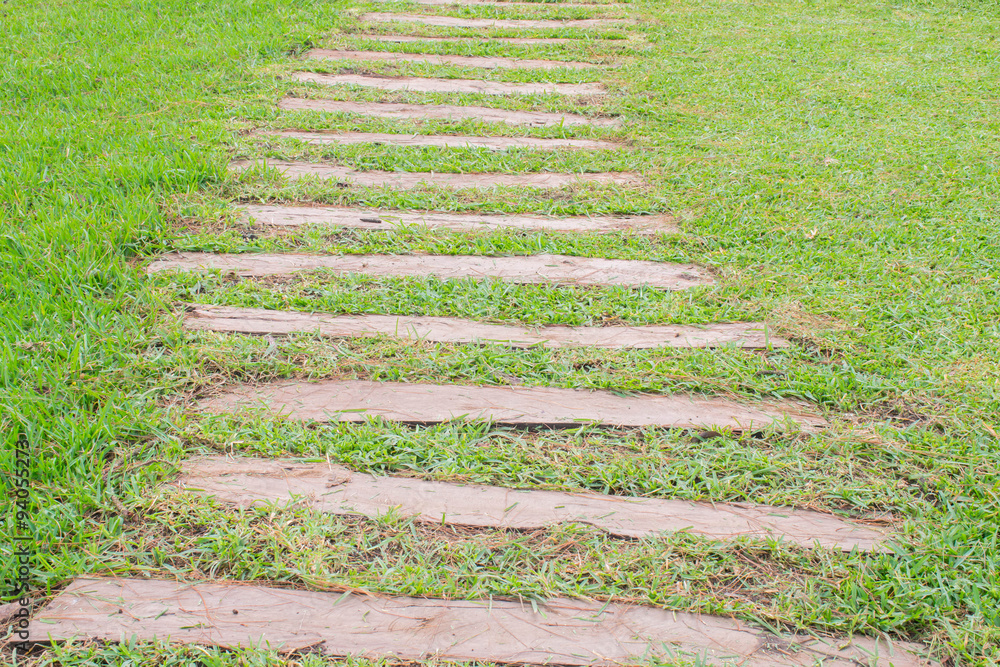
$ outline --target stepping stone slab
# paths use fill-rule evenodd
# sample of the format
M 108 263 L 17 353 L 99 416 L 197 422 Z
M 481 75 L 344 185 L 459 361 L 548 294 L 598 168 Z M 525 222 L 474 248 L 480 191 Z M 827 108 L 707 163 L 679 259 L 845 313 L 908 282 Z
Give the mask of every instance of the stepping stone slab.
M 454 65 L 464 67 L 491 69 L 524 69 L 547 70 L 564 68 L 581 69 L 601 67 L 592 63 L 526 59 L 523 60 L 493 57 L 477 57 L 450 55 L 399 53 L 376 51 L 333 50 L 315 49 L 306 54 L 308 58 L 322 60 L 342 60 L 425 63 L 436 65 Z
M 278 103 L 281 110 L 301 110 L 331 113 L 350 113 L 373 117 L 402 119 L 459 121 L 466 120 L 501 123 L 518 126 L 545 127 L 565 125 L 572 126 L 621 127 L 621 122 L 617 119 L 589 117 L 575 114 L 514 111 L 476 106 L 430 105 L 383 103 L 361 103 L 344 101 L 285 98 Z
M 477 215 L 442 213 L 427 213 L 331 207 L 245 206 L 238 208 L 255 221 L 266 225 L 296 227 L 310 224 L 376 230 L 398 230 L 413 226 L 459 231 L 482 230 L 487 231 L 507 229 L 540 230 L 568 232 L 613 232 L 628 231 L 642 233 L 670 233 L 678 231 L 671 216 L 661 215 L 621 217 L 579 217 L 561 218 L 519 215 Z
M 372 35 L 356 34 L 354 38 L 386 43 L 417 43 L 421 42 L 440 43 L 457 43 L 480 44 L 484 41 L 478 38 L 458 37 L 431 37 L 404 35 Z M 528 45 L 580 44 L 585 40 L 570 38 L 514 38 L 488 37 L 488 43 L 494 43 Z
M 806 548 L 819 547 L 842 550 L 883 551 L 884 533 L 819 512 L 740 503 L 709 504 L 684 501 L 534 490 L 518 490 L 494 486 L 464 485 L 399 477 L 375 477 L 328 464 L 263 459 L 211 457 L 186 461 L 176 486 L 246 508 L 255 505 L 306 505 L 317 511 L 338 515 L 362 515 L 373 519 L 394 512 L 429 523 L 503 529 L 536 530 L 567 523 L 588 524 L 616 536 L 633 538 L 657 536 L 668 532 L 683 531 L 714 539 L 725 540 L 743 536 L 777 539 Z
M 399 146 L 486 149 L 491 150 L 526 149 L 535 150 L 583 149 L 596 150 L 624 150 L 623 145 L 614 142 L 595 140 L 569 139 L 552 139 L 517 137 L 480 137 L 476 136 L 395 134 L 359 132 L 317 132 L 295 131 L 272 131 L 261 135 L 299 140 L 310 144 L 325 145 L 377 144 Z
M 240 386 L 197 403 L 199 409 L 217 413 L 237 413 L 244 409 L 264 409 L 266 413 L 306 421 L 329 422 L 362 422 L 372 417 L 413 424 L 435 424 L 460 419 L 482 420 L 501 424 L 531 427 L 574 427 L 589 424 L 624 427 L 651 426 L 686 429 L 731 429 L 735 431 L 753 431 L 772 426 L 782 428 L 791 425 L 805 431 L 815 431 L 827 423 L 804 405 L 788 401 L 747 404 L 720 398 L 704 398 L 680 394 L 621 396 L 605 391 L 544 387 L 444 385 L 358 381 L 332 381 L 308 382 L 288 381 L 255 386 Z
M 490 189 L 498 187 L 513 187 L 558 188 L 589 183 L 625 185 L 638 185 L 643 183 L 636 174 L 628 172 L 579 174 L 557 173 L 536 173 L 519 175 L 494 173 L 474 174 L 412 172 L 357 171 L 348 168 L 314 163 L 265 160 L 261 162 L 243 161 L 231 163 L 231 170 L 239 172 L 261 165 L 275 169 L 290 179 L 315 178 L 331 180 L 364 187 L 387 187 L 399 189 L 412 189 L 431 186 L 462 188 Z
M 291 77 L 297 81 L 331 86 L 338 85 L 352 85 L 385 90 L 430 93 L 440 92 L 447 93 L 498 95 L 523 94 L 556 94 L 574 96 L 604 95 L 607 91 L 602 84 L 508 83 L 479 80 L 426 78 L 420 77 L 389 77 L 349 74 L 320 74 L 308 72 L 297 72 Z
M 523 284 L 552 284 L 642 287 L 677 290 L 714 284 L 713 278 L 703 269 L 694 265 L 635 260 L 621 260 L 550 255 L 540 255 L 500 257 L 448 255 L 330 255 L 245 253 L 229 254 L 182 252 L 163 255 L 146 266 L 149 274 L 165 271 L 219 271 L 247 277 L 287 276 L 306 271 L 324 270 L 337 275 L 358 274 L 378 276 L 432 277 L 442 280 L 470 278 L 491 278 Z
M 591 9 L 605 7 L 613 7 L 617 5 L 601 3 L 571 3 L 549 2 L 507 2 L 491 0 L 405 0 L 413 4 L 428 5 L 489 6 L 498 8 L 509 7 L 523 8 L 527 7 L 552 9 L 565 8 L 579 9 L 584 8 Z M 373 0 L 377 2 L 397 2 L 401 0 Z
M 635 24 L 634 20 L 624 19 L 545 20 L 478 19 L 442 16 L 374 12 L 365 14 L 360 17 L 361 21 L 376 22 L 400 22 L 445 27 L 472 28 L 509 28 L 514 29 L 533 28 L 546 29 L 608 27 L 619 25 L 628 25 Z
M 240 333 L 262 335 L 318 334 L 330 337 L 364 337 L 383 336 L 448 343 L 495 343 L 516 347 L 539 346 L 549 348 L 576 347 L 592 347 L 616 349 L 701 348 L 731 345 L 743 348 L 785 348 L 789 345 L 786 340 L 767 335 L 764 325 L 757 323 L 723 323 L 704 326 L 575 327 L 555 326 L 532 329 L 517 326 L 489 324 L 454 318 L 372 315 L 330 315 L 193 304 L 187 307 L 183 326 L 189 330 Z
M 559 599 L 536 603 L 487 599 L 468 601 L 317 592 L 234 583 L 184 583 L 166 580 L 78 578 L 58 595 L 30 624 L 33 641 L 159 641 L 227 647 L 267 646 L 285 653 L 310 649 L 334 656 L 409 661 L 437 660 L 526 664 L 597 665 L 646 664 L 651 658 L 668 661 L 699 656 L 707 665 L 729 665 L 736 661 L 743 667 L 812 667 L 820 662 L 826 667 L 930 667 L 934 664 L 918 657 L 923 651 L 919 645 L 858 637 L 826 639 L 810 635 L 773 634 L 734 619 L 691 614 L 644 606 Z

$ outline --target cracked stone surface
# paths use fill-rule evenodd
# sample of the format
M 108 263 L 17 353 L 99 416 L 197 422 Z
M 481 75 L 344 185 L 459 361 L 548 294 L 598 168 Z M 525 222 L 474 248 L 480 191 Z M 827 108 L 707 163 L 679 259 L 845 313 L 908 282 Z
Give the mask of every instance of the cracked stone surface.
M 559 217 L 497 214 L 493 215 L 418 212 L 340 207 L 302 206 L 270 206 L 249 205 L 237 207 L 249 219 L 261 224 L 293 227 L 311 224 L 374 230 L 403 229 L 413 226 L 461 231 L 508 229 L 543 230 L 562 232 L 593 232 L 677 233 L 678 229 L 673 216 L 661 214 L 617 217 L 593 216 Z
M 710 274 L 696 265 L 634 260 L 615 260 L 554 255 L 541 255 L 494 257 L 475 255 L 327 255 L 248 253 L 223 254 L 218 253 L 180 252 L 162 255 L 147 265 L 147 272 L 214 270 L 246 276 L 291 275 L 298 272 L 323 269 L 338 275 L 353 273 L 380 275 L 421 277 L 432 276 L 442 280 L 466 278 L 495 278 L 523 284 L 551 283 L 557 284 L 642 286 L 673 290 L 709 285 L 714 282 Z
M 209 457 L 185 461 L 177 487 L 245 508 L 255 505 L 306 506 L 323 513 L 377 517 L 394 512 L 430 523 L 491 528 L 534 530 L 567 523 L 585 523 L 620 537 L 649 537 L 682 530 L 710 538 L 724 540 L 744 536 L 782 540 L 804 548 L 820 547 L 843 550 L 884 551 L 882 531 L 819 512 L 744 503 L 707 503 L 596 494 L 512 489 L 494 486 L 456 484 L 399 477 L 376 477 L 333 465 L 269 459 Z
M 788 347 L 788 341 L 769 334 L 762 323 L 719 323 L 700 326 L 633 326 L 577 327 L 557 326 L 530 328 L 520 326 L 491 324 L 455 318 L 378 315 L 333 315 L 222 306 L 190 304 L 184 316 L 184 326 L 189 330 L 209 331 L 265 335 L 317 334 L 336 338 L 385 336 L 433 342 L 476 344 L 494 343 L 515 347 L 592 347 L 618 349 L 699 348 L 727 346 L 755 349 L 780 348 Z
M 412 23 L 444 27 L 473 28 L 578 28 L 611 27 L 619 25 L 633 25 L 636 21 L 629 19 L 592 19 L 570 20 L 523 20 L 501 19 L 478 19 L 428 15 L 374 12 L 365 14 L 359 18 L 363 21 L 383 23 L 389 22 Z
M 328 380 L 315 382 L 299 381 L 276 382 L 257 386 L 239 385 L 196 403 L 195 409 L 218 413 L 237 413 L 249 410 L 306 421 L 329 422 L 362 422 L 374 417 L 403 423 L 428 424 L 468 419 L 520 426 L 553 427 L 572 427 L 588 424 L 622 427 L 652 426 L 691 429 L 729 429 L 739 432 L 750 432 L 770 428 L 811 432 L 825 427 L 826 421 L 805 404 L 791 401 L 745 402 L 683 394 L 621 396 L 607 391 L 550 387 L 500 386 L 475 386 L 444 384 Z
M 494 57 L 481 57 L 450 55 L 403 53 L 379 51 L 335 50 L 329 49 L 313 49 L 305 55 L 308 59 L 369 61 L 384 62 L 408 62 L 490 69 L 527 69 L 546 70 L 566 68 L 571 69 L 585 69 L 601 67 L 592 63 L 533 59 L 517 59 Z
M 373 117 L 421 120 L 425 119 L 458 121 L 465 120 L 474 120 L 520 126 L 544 127 L 564 125 L 575 126 L 620 127 L 622 122 L 617 119 L 585 116 L 577 114 L 515 111 L 477 106 L 433 105 L 386 103 L 361 103 L 346 101 L 292 98 L 284 98 L 279 103 L 279 108 L 286 110 L 300 110 L 333 113 L 350 113 Z
M 353 593 L 323 593 L 244 584 L 190 583 L 161 580 L 77 578 L 31 624 L 33 640 L 161 640 L 228 647 L 265 645 L 285 653 L 309 648 L 333 656 L 357 656 L 411 661 L 434 659 L 486 662 L 600 666 L 645 663 L 650 659 L 700 658 L 707 665 L 727 665 L 737 661 L 743 667 L 810 667 L 821 662 L 826 667 L 929 667 L 933 664 L 917 656 L 923 649 L 919 645 L 864 638 L 824 638 L 795 634 L 775 635 L 734 619 L 692 614 L 645 606 L 557 599 L 534 603 L 500 600 L 451 600 L 378 596 Z
M 511 83 L 466 79 L 445 79 L 422 77 L 396 77 L 349 74 L 321 74 L 309 72 L 297 72 L 292 74 L 291 78 L 296 81 L 328 85 L 354 85 L 390 91 L 398 91 L 436 93 L 452 93 L 496 95 L 527 94 L 556 94 L 570 96 L 583 96 L 604 95 L 607 91 L 602 84 L 587 83 L 581 84 L 539 83 Z
M 269 131 L 256 135 L 294 139 L 314 144 L 346 145 L 367 143 L 400 146 L 422 146 L 452 148 L 475 148 L 493 150 L 526 149 L 537 150 L 580 149 L 599 150 L 624 150 L 624 146 L 614 142 L 597 140 L 548 138 L 445 135 L 399 134 L 358 132 Z
M 645 183 L 637 174 L 629 172 L 589 173 L 554 173 L 550 172 L 521 174 L 495 173 L 458 173 L 359 171 L 344 167 L 318 163 L 263 160 L 259 161 L 239 161 L 231 163 L 230 169 L 236 173 L 263 167 L 276 170 L 286 177 L 292 179 L 314 178 L 340 182 L 347 186 L 355 185 L 363 187 L 387 187 L 399 189 L 409 189 L 432 186 L 484 189 L 520 186 L 542 188 L 559 188 L 587 183 L 622 185 L 641 185 Z

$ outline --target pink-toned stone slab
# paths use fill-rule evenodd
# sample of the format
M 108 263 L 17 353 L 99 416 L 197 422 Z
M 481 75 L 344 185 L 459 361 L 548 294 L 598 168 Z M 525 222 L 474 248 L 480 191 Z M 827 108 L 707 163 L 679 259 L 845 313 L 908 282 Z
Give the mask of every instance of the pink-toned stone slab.
M 286 110 L 300 110 L 330 113 L 350 113 L 373 117 L 424 120 L 444 120 L 453 121 L 472 120 L 521 126 L 546 127 L 563 125 L 572 126 L 620 127 L 621 121 L 609 118 L 594 118 L 575 114 L 514 111 L 477 106 L 431 105 L 381 103 L 362 103 L 345 101 L 304 99 L 285 97 L 279 103 L 279 108 Z
M 500 58 L 496 57 L 479 57 L 452 55 L 420 54 L 373 51 L 315 49 L 306 54 L 309 59 L 334 60 L 373 61 L 394 63 L 407 62 L 489 69 L 524 69 L 547 70 L 563 68 L 582 69 L 601 67 L 592 63 L 545 60 Z
M 488 189 L 499 187 L 513 187 L 558 188 L 592 183 L 622 185 L 639 185 L 644 184 L 637 175 L 629 172 L 578 174 L 556 173 L 506 174 L 495 173 L 477 174 L 364 171 L 358 171 L 343 167 L 314 163 L 265 160 L 263 165 L 277 170 L 290 179 L 312 178 L 330 180 L 363 187 L 388 187 L 398 189 L 409 189 L 438 186 L 442 187 Z M 229 167 L 236 172 L 241 172 L 262 165 L 250 161 L 233 162 Z
M 23 609 L 19 602 L 14 602 L 10 603 L 0 604 L 0 625 L 6 626 L 17 615 L 21 614 Z M 27 611 L 22 613 L 27 613 Z
M 470 28 L 532 28 L 545 29 L 611 27 L 618 25 L 628 25 L 635 24 L 634 20 L 624 19 L 545 20 L 478 19 L 443 16 L 373 12 L 365 14 L 360 17 L 362 21 L 383 23 L 388 22 L 400 22 L 445 27 Z
M 244 409 L 262 409 L 269 414 L 309 421 L 328 422 L 362 422 L 373 417 L 399 422 L 419 424 L 442 423 L 462 418 L 529 427 L 574 427 L 586 424 L 626 427 L 652 426 L 687 429 L 730 429 L 741 432 L 761 430 L 768 427 L 813 431 L 826 425 L 826 421 L 802 404 L 789 401 L 742 403 L 720 398 L 705 398 L 682 394 L 621 396 L 604 391 L 544 387 L 443 385 L 360 381 L 333 381 L 307 382 L 289 381 L 255 386 L 238 386 L 198 403 L 197 408 L 211 412 L 239 412 Z
M 824 639 L 810 634 L 773 634 L 731 618 L 697 615 L 646 606 L 558 599 L 540 602 L 487 599 L 467 601 L 318 592 L 257 586 L 247 583 L 184 583 L 164 580 L 77 578 L 31 622 L 32 641 L 162 641 L 230 647 L 267 647 L 284 653 L 309 649 L 333 656 L 350 656 L 406 662 L 439 660 L 517 664 L 617 667 L 623 665 L 700 659 L 702 665 L 756 667 L 936 667 L 918 656 L 926 651 L 919 645 L 860 637 Z
M 184 319 L 185 329 L 192 330 L 266 335 L 315 334 L 331 337 L 362 337 L 383 336 L 448 343 L 494 343 L 517 347 L 591 347 L 621 349 L 690 348 L 729 346 L 745 348 L 784 348 L 790 346 L 787 340 L 768 335 L 766 327 L 760 323 L 720 323 L 703 326 L 648 326 L 576 327 L 554 326 L 532 329 L 518 326 L 489 324 L 455 318 L 379 315 L 336 315 L 192 304 L 187 307 Z
M 182 252 L 163 255 L 147 265 L 147 272 L 214 270 L 246 276 L 290 275 L 305 271 L 323 270 L 337 275 L 358 274 L 385 276 L 434 277 L 443 280 L 470 278 L 493 278 L 523 284 L 565 284 L 607 286 L 649 287 L 670 290 L 679 290 L 714 284 L 712 276 L 703 269 L 694 265 L 634 260 L 619 260 L 551 255 L 493 257 L 461 255 L 328 255 L 244 253 L 230 254 Z
M 399 134 L 356 132 L 270 131 L 260 135 L 300 140 L 307 143 L 321 145 L 379 144 L 398 146 L 486 149 L 493 150 L 527 149 L 534 150 L 585 149 L 590 150 L 625 150 L 622 145 L 614 142 L 597 140 L 573 139 L 553 139 L 522 137 L 493 137 L 450 135 Z
M 625 537 L 650 537 L 683 530 L 708 538 L 726 540 L 739 537 L 770 538 L 806 548 L 818 547 L 848 551 L 885 551 L 883 532 L 819 512 L 743 503 L 698 503 L 685 501 L 534 490 L 519 490 L 493 486 L 465 485 L 398 477 L 375 477 L 324 463 L 305 463 L 287 460 L 211 457 L 186 461 L 176 486 L 246 508 L 254 505 L 301 506 L 336 515 L 361 515 L 373 518 L 396 512 L 429 523 L 503 529 L 536 530 L 561 524 L 576 523 L 591 525 L 613 535 Z
M 618 5 L 607 3 L 580 3 L 558 2 L 526 2 L 486 0 L 404 0 L 413 4 L 426 5 L 488 6 L 501 8 L 505 7 L 554 9 L 565 8 L 579 9 L 583 8 L 590 9 L 605 7 L 614 7 Z M 376 2 L 398 2 L 401 0 L 372 0 Z
M 383 43 L 459 43 L 476 44 L 481 43 L 482 39 L 465 37 L 431 37 L 407 35 L 377 35 L 357 34 L 352 37 Z M 528 45 L 583 44 L 586 40 L 571 38 L 513 38 L 489 37 L 489 43 Z M 615 40 L 601 42 L 603 46 L 615 44 Z M 624 44 L 626 40 L 617 40 Z
M 297 81 L 330 86 L 339 85 L 352 85 L 390 91 L 459 93 L 464 94 L 502 95 L 519 94 L 555 94 L 571 96 L 585 96 L 602 95 L 607 92 L 602 84 L 516 83 L 509 83 L 480 80 L 427 78 L 421 77 L 386 77 L 370 75 L 342 74 L 321 74 L 309 72 L 296 72 L 291 77 Z
M 413 226 L 458 231 L 515 229 L 569 232 L 595 232 L 673 233 L 678 231 L 673 218 L 668 215 L 613 217 L 573 217 L 565 218 L 519 215 L 486 215 L 393 211 L 340 207 L 244 206 L 238 208 L 249 217 L 262 224 L 294 227 L 311 224 L 374 230 L 398 230 Z

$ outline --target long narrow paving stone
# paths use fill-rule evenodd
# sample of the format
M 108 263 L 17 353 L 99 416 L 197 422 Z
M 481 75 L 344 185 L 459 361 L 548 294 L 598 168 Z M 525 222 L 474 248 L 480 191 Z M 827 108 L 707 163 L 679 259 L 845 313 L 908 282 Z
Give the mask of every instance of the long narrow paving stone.
M 239 207 L 248 217 L 261 224 L 294 227 L 311 224 L 374 230 L 399 229 L 414 226 L 460 231 L 509 229 L 542 230 L 568 232 L 611 232 L 628 231 L 642 233 L 662 233 L 678 231 L 672 217 L 667 215 L 632 216 L 628 217 L 578 217 L 562 218 L 520 215 L 481 215 L 442 213 L 427 213 L 334 207 L 245 206 Z
M 331 381 L 309 382 L 288 381 L 255 386 L 238 386 L 196 404 L 198 409 L 220 413 L 237 413 L 244 409 L 262 409 L 269 414 L 316 422 L 362 422 L 373 416 L 402 423 L 435 424 L 464 418 L 527 427 L 573 427 L 588 424 L 633 428 L 649 426 L 686 429 L 729 429 L 740 432 L 761 430 L 768 427 L 814 431 L 827 423 L 805 405 L 789 401 L 742 403 L 720 398 L 705 398 L 682 394 L 621 396 L 605 391 L 541 387 L 437 385 L 429 384 L 357 381 Z
M 461 188 L 492 189 L 498 187 L 558 188 L 589 183 L 623 185 L 639 185 L 643 183 L 637 175 L 629 172 L 570 174 L 566 173 L 536 173 L 519 175 L 497 173 L 473 174 L 412 172 L 357 171 L 348 168 L 315 163 L 266 160 L 261 163 L 242 161 L 231 163 L 230 168 L 237 173 L 262 166 L 278 170 L 289 179 L 316 178 L 365 187 L 388 187 L 398 189 L 411 189 L 430 186 Z
M 581 96 L 604 95 L 607 91 L 602 84 L 510 83 L 464 79 L 448 79 L 417 77 L 388 77 L 368 75 L 344 74 L 321 74 L 309 72 L 296 72 L 291 77 L 296 81 L 329 86 L 351 85 L 390 91 L 431 92 L 495 95 L 528 94 L 556 94 L 570 96 Z
M 466 37 L 431 37 L 407 35 L 381 35 L 355 34 L 354 38 L 384 43 L 415 43 L 419 42 L 440 43 L 456 43 L 481 44 L 483 39 Z M 528 45 L 580 44 L 585 42 L 585 40 L 573 38 L 517 38 L 489 37 L 489 43 Z M 616 40 L 602 41 L 602 46 L 613 45 Z M 626 40 L 617 40 L 624 44 Z
M 698 660 L 714 666 L 738 664 L 745 667 L 935 667 L 922 657 L 923 646 L 862 637 L 826 639 L 806 634 L 773 634 L 734 619 L 692 614 L 645 606 L 560 599 L 541 602 L 488 599 L 464 601 L 334 592 L 328 593 L 259 586 L 248 583 L 189 583 L 152 579 L 109 579 L 78 577 L 33 619 L 28 630 L 33 641 L 164 641 L 234 648 L 264 646 L 285 653 L 307 649 L 338 657 L 354 656 L 407 662 L 431 660 L 610 667 L 619 665 Z
M 423 120 L 446 120 L 450 121 L 473 120 L 520 126 L 547 127 L 564 125 L 573 126 L 620 127 L 621 121 L 609 118 L 593 118 L 576 114 L 514 111 L 476 106 L 431 105 L 383 103 L 361 103 L 346 101 L 303 99 L 286 97 L 279 101 L 279 108 L 283 110 L 300 110 L 333 113 L 350 113 L 372 117 Z
M 544 20 L 480 19 L 427 15 L 373 12 L 360 16 L 361 21 L 388 23 L 409 23 L 445 27 L 472 28 L 532 28 L 547 29 L 609 27 L 634 24 L 634 20 L 624 19 Z
M 562 284 L 608 286 L 649 287 L 670 290 L 679 290 L 714 284 L 714 279 L 703 269 L 693 265 L 634 260 L 620 260 L 552 255 L 493 257 L 473 255 L 327 255 L 246 253 L 229 254 L 181 252 L 163 255 L 146 266 L 148 274 L 172 270 L 187 271 L 217 270 L 244 276 L 287 276 L 304 271 L 325 270 L 337 275 L 358 274 L 377 276 L 432 277 L 444 280 L 467 278 L 494 278 L 522 284 Z
M 257 505 L 306 505 L 314 510 L 335 515 L 362 515 L 373 519 L 393 512 L 431 523 L 502 529 L 537 530 L 561 524 L 583 523 L 622 537 L 652 537 L 679 530 L 718 540 L 747 537 L 776 539 L 805 548 L 819 547 L 849 551 L 884 551 L 884 535 L 881 531 L 815 511 L 742 503 L 701 503 L 673 500 L 534 490 L 518 490 L 494 486 L 464 485 L 399 477 L 371 476 L 333 465 L 286 460 L 216 457 L 208 457 L 184 461 L 183 474 L 175 486 L 242 507 Z
M 524 69 L 547 70 L 564 68 L 575 69 L 584 69 L 601 67 L 592 63 L 527 59 L 516 59 L 493 57 L 480 57 L 449 55 L 403 53 L 376 51 L 314 49 L 307 54 L 308 59 L 325 60 L 343 60 L 388 62 L 392 63 L 403 62 L 421 63 L 490 69 Z
M 293 139 L 317 145 L 383 144 L 386 145 L 455 148 L 474 148 L 494 150 L 522 149 L 541 150 L 576 149 L 601 150 L 624 150 L 623 145 L 609 141 L 578 139 L 552 139 L 521 137 L 501 137 L 411 134 L 399 134 L 354 132 L 269 131 L 260 135 Z
M 548 348 L 579 347 L 583 346 L 616 349 L 697 348 L 728 346 L 746 348 L 784 348 L 790 346 L 787 340 L 768 335 L 766 327 L 761 323 L 721 323 L 702 326 L 636 326 L 580 327 L 552 326 L 533 329 L 518 326 L 489 324 L 455 318 L 372 315 L 333 315 L 194 304 L 187 306 L 183 325 L 189 330 L 265 335 L 316 334 L 337 338 L 383 336 L 448 343 L 496 343 L 516 347 L 540 346 Z
M 523 2 L 498 0 L 406 0 L 411 3 L 422 5 L 489 6 L 498 8 L 509 7 L 523 8 L 525 7 L 534 8 L 555 9 L 564 8 L 581 9 L 608 8 L 620 7 L 621 5 L 606 3 L 581 3 L 559 2 Z M 400 0 L 371 0 L 375 2 L 397 2 Z

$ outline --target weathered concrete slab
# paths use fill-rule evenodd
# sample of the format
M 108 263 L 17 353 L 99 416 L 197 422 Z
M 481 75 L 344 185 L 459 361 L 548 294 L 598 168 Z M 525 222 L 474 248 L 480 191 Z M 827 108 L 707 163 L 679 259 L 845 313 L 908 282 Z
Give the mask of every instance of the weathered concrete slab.
M 621 120 L 589 117 L 576 114 L 514 111 L 477 106 L 431 105 L 382 103 L 361 103 L 345 101 L 304 99 L 285 97 L 279 103 L 279 108 L 286 110 L 302 110 L 332 113 L 351 113 L 372 117 L 421 120 L 447 120 L 451 121 L 474 120 L 520 126 L 545 127 L 565 125 L 572 126 L 621 127 Z
M 591 150 L 624 150 L 624 145 L 609 141 L 578 139 L 553 139 L 522 137 L 498 137 L 446 135 L 398 134 L 358 132 L 269 131 L 260 135 L 300 140 L 312 144 L 327 145 L 380 144 L 398 146 L 456 148 L 469 148 L 495 150 L 525 149 L 536 150 L 584 149 Z
M 394 661 L 475 661 L 517 664 L 592 665 L 605 667 L 694 658 L 713 666 L 738 664 L 744 667 L 843 667 L 935 667 L 917 655 L 924 651 L 919 645 L 858 637 L 825 639 L 810 635 L 776 635 L 730 618 L 696 615 L 647 606 L 555 599 L 541 603 L 487 599 L 466 601 L 318 592 L 257 586 L 247 583 L 184 583 L 164 580 L 79 578 L 64 590 L 34 620 L 30 628 L 33 641 L 160 641 L 228 647 L 267 647 L 285 653 L 310 649 L 334 656 L 353 656 Z
M 522 69 L 549 70 L 565 68 L 570 69 L 585 69 L 601 67 L 592 63 L 563 61 L 528 59 L 517 59 L 494 57 L 479 57 L 452 55 L 421 54 L 373 51 L 314 49 L 307 54 L 308 59 L 368 61 L 396 63 L 404 62 L 411 63 L 423 63 L 437 65 L 451 65 L 463 67 L 490 69 Z
M 343 74 L 321 74 L 309 72 L 296 72 L 291 77 L 296 81 L 332 86 L 339 85 L 351 85 L 392 91 L 427 92 L 496 95 L 527 94 L 556 94 L 570 96 L 586 96 L 603 95 L 607 92 L 603 84 L 516 83 L 512 83 L 464 79 L 447 79 L 416 77 L 388 77 L 369 75 Z
M 440 385 L 428 384 L 356 381 L 332 381 L 310 382 L 289 381 L 256 386 L 238 386 L 198 403 L 196 408 L 210 412 L 237 413 L 244 409 L 262 409 L 269 414 L 301 420 L 324 422 L 362 422 L 374 417 L 405 423 L 432 424 L 461 419 L 481 420 L 515 426 L 564 428 L 590 424 L 623 427 L 651 426 L 686 429 L 729 429 L 740 432 L 761 430 L 770 427 L 813 431 L 826 425 L 825 421 L 805 405 L 789 401 L 761 403 L 741 403 L 721 398 L 705 398 L 682 394 L 621 396 L 609 392 L 548 387 Z
M 726 540 L 740 537 L 769 538 L 806 548 L 818 547 L 848 551 L 884 551 L 884 532 L 819 512 L 743 503 L 700 503 L 673 500 L 503 488 L 495 486 L 463 485 L 399 477 L 375 477 L 330 464 L 265 459 L 209 457 L 186 461 L 176 486 L 246 508 L 254 505 L 305 506 L 321 512 L 339 515 L 359 515 L 376 518 L 393 512 L 430 523 L 502 529 L 537 530 L 561 524 L 583 523 L 622 537 L 649 537 L 682 530 L 713 539 Z
M 311 224 L 377 230 L 394 230 L 415 226 L 458 231 L 511 229 L 540 230 L 570 232 L 612 232 L 629 231 L 639 233 L 668 233 L 678 231 L 673 218 L 668 215 L 613 217 L 576 217 L 562 218 L 520 215 L 484 215 L 393 211 L 339 207 L 245 206 L 239 208 L 255 221 L 268 225 L 293 227 Z
M 494 343 L 517 347 L 592 347 L 616 349 L 695 348 L 730 346 L 745 348 L 786 348 L 789 341 L 770 335 L 762 323 L 720 323 L 702 326 L 633 326 L 583 327 L 552 326 L 536 328 L 491 324 L 454 318 L 386 315 L 329 315 L 310 313 L 192 304 L 185 311 L 184 325 L 187 330 L 267 335 L 314 334 L 337 338 L 384 336 L 443 343 Z
M 634 20 L 624 19 L 538 20 L 487 19 L 463 18 L 444 16 L 374 12 L 361 15 L 361 21 L 381 23 L 413 23 L 432 26 L 466 28 L 510 28 L 514 29 L 533 28 L 542 29 L 611 27 L 635 24 Z
M 580 9 L 590 9 L 606 7 L 618 7 L 622 5 L 607 3 L 581 3 L 559 2 L 523 2 L 498 0 L 407 0 L 413 4 L 428 5 L 487 6 L 501 8 L 505 7 L 555 9 L 563 8 Z M 399 0 L 372 0 L 376 2 L 395 2 Z
M 433 186 L 460 188 L 491 189 L 497 187 L 559 188 L 590 183 L 618 185 L 642 185 L 643 181 L 635 174 L 628 172 L 578 174 L 555 173 L 507 174 L 494 173 L 472 174 L 409 172 L 358 171 L 343 167 L 314 163 L 265 160 L 262 165 L 277 170 L 289 179 L 318 178 L 364 187 L 388 187 L 398 189 L 410 189 Z M 233 162 L 230 168 L 236 172 L 241 172 L 261 165 L 250 161 Z
M 648 287 L 670 290 L 678 290 L 713 284 L 714 280 L 708 272 L 694 265 L 632 260 L 619 260 L 551 255 L 492 257 L 473 255 L 329 255 L 244 253 L 228 254 L 182 252 L 162 255 L 147 266 L 148 273 L 172 270 L 187 271 L 214 270 L 246 276 L 292 275 L 304 271 L 323 270 L 338 275 L 353 273 L 378 276 L 434 277 L 443 280 L 467 278 L 492 278 L 525 284 L 571 284 L 576 285 Z
M 420 42 L 431 43 L 479 43 L 482 39 L 469 37 L 431 37 L 407 35 L 375 35 L 357 34 L 352 37 L 383 43 L 416 43 Z M 489 37 L 489 43 L 529 45 L 582 44 L 584 40 L 573 38 L 515 38 Z M 602 46 L 613 45 L 615 41 L 602 41 Z M 624 40 L 617 40 L 624 44 L 628 43 Z

